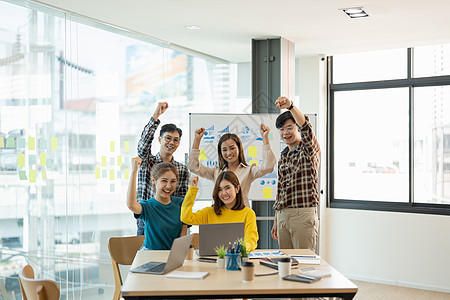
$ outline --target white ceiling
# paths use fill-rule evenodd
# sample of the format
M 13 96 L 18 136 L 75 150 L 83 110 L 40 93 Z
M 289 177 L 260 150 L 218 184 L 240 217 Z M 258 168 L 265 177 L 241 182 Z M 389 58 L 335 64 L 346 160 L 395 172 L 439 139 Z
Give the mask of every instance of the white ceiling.
M 229 0 L 225 1 L 207 0 L 44 0 L 36 3 L 42 3 L 110 24 L 224 59 L 231 62 L 251 62 L 251 39 L 281 36 L 295 43 L 296 56 L 324 54 L 329 55 L 333 54 L 424 45 L 450 42 L 450 0 L 280 0 L 276 1 L 258 0 Z M 363 6 L 371 17 L 360 19 L 351 19 L 338 9 Z M 201 30 L 187 30 L 186 25 L 201 25 Z

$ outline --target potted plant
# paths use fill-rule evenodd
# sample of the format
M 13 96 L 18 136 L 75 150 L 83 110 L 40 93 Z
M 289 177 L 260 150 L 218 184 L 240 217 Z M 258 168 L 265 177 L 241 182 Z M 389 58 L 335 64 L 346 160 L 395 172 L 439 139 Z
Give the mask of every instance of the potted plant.
M 242 262 L 244 262 L 248 261 L 248 253 L 251 251 L 247 252 L 245 240 L 241 238 L 240 237 L 239 242 L 241 246 L 241 250 L 240 250 Z
M 215 247 L 215 251 L 218 256 L 217 262 L 218 268 L 225 268 L 225 258 L 227 250 L 224 245 L 222 245 L 218 247 Z

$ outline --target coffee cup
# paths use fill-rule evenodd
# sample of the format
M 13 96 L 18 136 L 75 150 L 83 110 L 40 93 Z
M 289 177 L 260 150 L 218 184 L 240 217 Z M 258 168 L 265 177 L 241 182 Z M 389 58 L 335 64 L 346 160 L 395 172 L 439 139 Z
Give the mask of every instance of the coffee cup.
M 246 261 L 248 262 L 242 262 L 241 268 L 243 275 L 243 282 L 249 282 L 253 281 L 254 277 L 254 268 L 255 266 L 253 262 Z
M 186 258 L 186 260 L 193 260 L 194 254 L 194 246 L 195 245 L 191 244 L 188 251 Z
M 280 278 L 290 275 L 291 269 L 291 261 L 290 257 L 283 257 L 278 260 L 278 270 Z

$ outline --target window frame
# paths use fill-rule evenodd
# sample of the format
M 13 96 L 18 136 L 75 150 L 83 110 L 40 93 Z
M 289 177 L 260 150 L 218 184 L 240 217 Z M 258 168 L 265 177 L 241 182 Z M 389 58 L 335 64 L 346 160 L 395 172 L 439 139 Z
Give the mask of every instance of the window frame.
M 333 56 L 327 58 L 327 84 L 328 88 L 327 107 L 327 150 L 328 154 L 327 165 L 327 207 L 334 208 L 395 212 L 446 215 L 450 215 L 450 204 L 414 203 L 414 88 L 422 87 L 441 86 L 450 86 L 450 75 L 427 77 L 413 77 L 413 48 L 407 48 L 407 75 L 405 79 L 400 79 L 373 81 L 344 83 L 333 84 Z M 399 88 L 406 88 L 409 90 L 409 147 L 409 190 L 408 203 L 402 202 L 371 201 L 363 200 L 335 199 L 334 195 L 334 137 L 334 92 L 378 89 Z

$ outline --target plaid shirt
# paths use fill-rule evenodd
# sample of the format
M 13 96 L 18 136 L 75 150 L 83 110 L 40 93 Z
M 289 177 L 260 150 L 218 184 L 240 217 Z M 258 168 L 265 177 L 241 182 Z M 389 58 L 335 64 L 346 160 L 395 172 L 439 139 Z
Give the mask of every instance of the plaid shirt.
M 156 129 L 160 123 L 160 120 L 155 121 L 152 117 L 144 129 L 137 147 L 137 152 L 142 161 L 141 165 L 138 171 L 137 200 L 139 202 L 143 200 L 151 199 L 155 194 L 155 190 L 151 180 L 151 170 L 154 165 L 163 161 L 159 153 L 152 155 L 151 151 L 151 147 Z M 182 197 L 183 199 L 189 188 L 189 171 L 186 166 L 172 159 L 171 163 L 177 168 L 179 180 L 178 181 L 177 186 L 172 196 Z M 137 227 L 138 225 L 137 235 L 143 235 L 145 224 L 142 220 L 137 219 Z
M 278 187 L 277 198 L 274 204 L 273 208 L 278 211 L 284 208 L 293 208 L 314 207 L 318 206 L 319 201 L 318 184 L 318 174 L 321 150 L 316 137 L 312 130 L 312 127 L 308 117 L 306 116 L 306 121 L 301 128 L 301 141 L 299 145 L 290 152 L 288 146 L 281 152 L 280 159 L 278 163 Z

